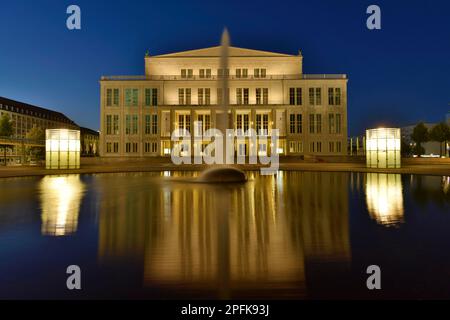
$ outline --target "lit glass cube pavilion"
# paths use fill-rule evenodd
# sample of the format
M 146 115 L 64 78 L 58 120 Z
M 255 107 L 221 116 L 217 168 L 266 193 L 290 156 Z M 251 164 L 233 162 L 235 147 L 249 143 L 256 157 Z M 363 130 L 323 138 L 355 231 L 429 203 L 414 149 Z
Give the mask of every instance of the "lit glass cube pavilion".
M 46 169 L 78 169 L 80 166 L 80 130 L 58 129 L 46 129 Z
M 400 168 L 401 164 L 400 142 L 401 137 L 400 128 L 378 128 L 376 129 L 372 129 L 366 130 L 366 163 L 368 168 Z

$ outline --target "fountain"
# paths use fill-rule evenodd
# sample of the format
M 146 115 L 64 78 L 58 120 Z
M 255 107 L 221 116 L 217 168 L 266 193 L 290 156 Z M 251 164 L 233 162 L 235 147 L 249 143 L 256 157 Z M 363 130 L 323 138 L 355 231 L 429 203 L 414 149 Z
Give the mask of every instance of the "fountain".
M 222 77 L 218 76 L 219 86 L 221 88 L 222 94 L 221 105 L 217 108 L 220 113 L 216 113 L 216 128 L 223 133 L 223 145 L 225 149 L 226 143 L 226 131 L 229 127 L 228 112 L 229 103 L 228 84 L 228 73 L 225 71 L 228 70 L 229 54 L 228 52 L 230 43 L 229 36 L 227 29 L 225 28 L 222 34 L 221 43 L 221 48 L 220 67 L 222 71 Z M 247 181 L 245 173 L 239 169 L 226 164 L 233 161 L 227 161 L 227 155 L 226 150 L 223 151 L 223 158 L 222 164 L 215 164 L 210 168 L 202 172 L 198 178 L 199 182 L 211 183 L 224 182 L 243 182 Z

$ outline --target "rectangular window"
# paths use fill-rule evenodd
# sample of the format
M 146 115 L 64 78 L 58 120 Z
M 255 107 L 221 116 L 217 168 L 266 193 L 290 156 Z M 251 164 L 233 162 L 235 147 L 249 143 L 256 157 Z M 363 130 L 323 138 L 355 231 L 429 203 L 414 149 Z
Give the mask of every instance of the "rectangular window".
M 217 71 L 218 77 L 228 77 L 229 75 L 229 69 L 225 69 L 225 71 L 222 69 L 218 69 Z
M 145 106 L 156 106 L 157 104 L 157 88 L 146 88 L 145 91 Z
M 262 127 L 262 115 L 260 114 L 256 114 L 256 128 L 255 128 L 258 135 L 261 135 Z
M 157 142 L 152 142 L 151 145 L 151 151 L 152 153 L 156 153 L 157 151 L 157 146 L 158 146 Z
M 113 104 L 114 106 L 118 106 L 119 104 L 119 89 L 114 89 L 113 92 Z
M 157 106 L 158 104 L 158 89 L 156 88 L 152 88 L 152 104 L 153 106 Z
M 145 106 L 150 106 L 151 104 L 151 90 L 150 88 L 146 88 L 145 91 Z
M 184 133 L 183 131 L 185 130 L 189 132 L 190 134 L 190 115 L 180 114 L 178 116 L 178 128 L 180 137 Z
M 130 133 L 131 135 L 131 115 L 126 115 L 125 122 L 126 122 L 125 125 L 125 134 L 129 135 Z
M 296 117 L 295 119 L 295 114 L 290 114 L 290 131 L 288 131 L 292 134 L 295 134 L 296 130 L 295 132 L 296 125 L 295 123 Z
M 152 127 L 151 134 L 156 135 L 158 132 L 158 116 L 157 114 L 153 114 L 152 117 Z
M 107 135 L 111 135 L 112 133 L 112 117 L 111 115 L 107 115 L 106 118 L 106 133 Z
M 217 103 L 218 105 L 222 104 L 223 96 L 223 92 L 222 88 L 217 88 Z
M 255 78 L 259 78 L 260 76 L 260 70 L 261 69 L 258 68 L 254 69 L 254 76 Z
M 336 88 L 335 91 L 335 105 L 339 106 L 340 104 L 341 106 L 341 90 L 340 88 Z
M 113 134 L 115 135 L 119 135 L 119 115 L 114 115 L 113 118 Z
M 296 125 L 296 132 L 297 134 L 301 134 L 302 132 L 302 114 L 297 114 L 296 117 L 297 122 Z
M 242 103 L 242 88 L 237 88 L 236 91 L 236 104 L 241 105 Z
M 243 131 L 241 133 L 241 134 L 245 134 L 248 131 L 249 127 L 249 115 L 247 114 L 237 114 L 236 117 L 236 129 Z
M 193 76 L 193 69 L 181 69 L 181 77 L 184 78 L 192 78 Z
M 309 88 L 309 104 L 312 105 L 321 105 L 321 88 Z
M 338 153 L 342 152 L 342 146 L 340 141 L 336 142 L 336 152 L 340 152 Z
M 190 105 L 191 103 L 191 90 L 190 88 L 186 88 L 185 90 L 186 94 L 186 100 L 185 98 L 186 105 Z
M 130 153 L 131 151 L 131 143 L 128 142 L 124 145 L 126 145 L 126 153 Z
M 144 132 L 146 135 L 150 134 L 151 130 L 151 116 L 149 115 L 145 115 L 145 121 Z
M 296 105 L 302 105 L 302 88 L 296 88 Z
M 112 89 L 107 89 L 106 92 L 106 106 L 111 106 L 112 104 Z
M 289 104 L 291 105 L 295 105 L 295 88 L 289 88 Z
M 118 142 L 114 142 L 113 145 L 113 151 L 114 153 L 118 153 L 119 151 L 119 144 Z
M 248 76 L 248 69 L 242 69 L 242 78 L 247 78 Z
M 243 91 L 243 104 L 248 105 L 249 103 L 249 90 L 248 88 L 244 88 Z
M 145 142 L 144 145 L 144 151 L 145 153 L 149 153 L 150 151 L 150 144 L 149 142 Z
M 125 105 L 128 106 L 137 106 L 138 104 L 138 89 L 125 89 Z
M 138 151 L 138 143 L 132 143 L 132 149 L 133 153 L 137 153 Z
M 256 104 L 260 104 L 262 103 L 261 94 L 261 88 L 256 88 Z
M 132 118 L 132 134 L 134 135 L 138 134 L 138 115 L 133 115 Z
M 314 114 L 311 114 L 309 115 L 310 133 L 315 133 L 315 119 Z
M 179 98 L 179 105 L 183 105 L 185 104 L 184 95 L 184 90 L 183 88 L 179 88 L 178 90 Z
M 268 103 L 268 88 L 263 88 L 263 104 L 267 105 Z
M 328 124 L 329 126 L 329 134 L 331 134 L 335 133 L 335 121 L 334 114 L 329 114 Z
M 309 104 L 311 105 L 315 105 L 314 92 L 314 88 L 309 88 Z
M 335 117 L 335 133 L 337 134 L 341 134 L 341 114 L 336 114 Z
M 210 105 L 210 88 L 205 88 L 205 105 Z
M 334 153 L 334 142 L 329 142 L 329 152 Z
M 202 105 L 204 104 L 203 101 L 203 88 L 198 88 L 198 105 Z
M 241 69 L 236 69 L 235 73 L 236 77 L 237 78 L 241 78 Z
M 261 78 L 265 78 L 266 76 L 266 68 L 265 70 L 264 68 L 260 70 L 260 72 Z
M 296 114 L 292 113 L 294 114 L 290 114 L 290 133 L 293 134 L 302 134 L 302 114 Z
M 200 69 L 199 72 L 199 78 L 205 78 L 205 69 Z
M 211 69 L 206 69 L 206 78 L 211 78 Z
M 106 144 L 106 151 L 107 153 L 111 153 L 112 151 L 112 143 L 108 142 Z
M 335 100 L 334 97 L 334 88 L 328 88 L 328 104 L 330 105 L 334 105 Z
M 319 134 L 322 132 L 322 119 L 321 114 L 316 114 L 316 133 Z

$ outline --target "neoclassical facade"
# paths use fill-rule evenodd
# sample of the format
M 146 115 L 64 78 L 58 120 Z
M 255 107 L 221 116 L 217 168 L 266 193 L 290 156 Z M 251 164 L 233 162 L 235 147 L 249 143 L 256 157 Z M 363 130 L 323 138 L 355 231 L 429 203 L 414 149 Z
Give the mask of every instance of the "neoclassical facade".
M 270 136 L 273 129 L 278 129 L 278 139 L 276 147 L 269 141 L 258 145 L 258 152 L 276 152 L 282 155 L 344 155 L 347 151 L 347 76 L 342 74 L 302 74 L 303 58 L 301 54 L 293 55 L 233 47 L 229 48 L 229 67 L 226 71 L 220 68 L 220 46 L 209 48 L 145 57 L 145 76 L 103 76 L 100 81 L 101 91 L 101 118 L 100 155 L 104 157 L 130 157 L 169 156 L 175 142 L 171 141 L 171 135 L 174 130 L 184 129 L 190 132 L 203 133 L 215 126 L 216 116 L 222 111 L 221 100 L 226 93 L 229 98 L 228 118 L 229 128 L 243 130 L 253 129 L 261 136 Z M 249 155 L 251 139 L 238 141 L 235 146 L 236 155 Z M 223 76 L 228 78 L 228 92 L 224 93 L 220 81 Z M 194 147 L 194 139 L 186 148 Z

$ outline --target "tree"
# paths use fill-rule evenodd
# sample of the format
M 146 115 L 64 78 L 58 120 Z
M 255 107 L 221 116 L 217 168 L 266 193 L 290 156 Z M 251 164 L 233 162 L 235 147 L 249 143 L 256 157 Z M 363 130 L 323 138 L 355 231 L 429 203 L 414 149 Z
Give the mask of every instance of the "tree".
M 445 123 L 441 122 L 441 123 L 434 125 L 429 134 L 430 140 L 434 141 L 439 142 L 440 148 L 440 156 L 442 156 L 442 146 L 443 142 L 446 142 L 450 133 L 450 129 L 448 125 Z
M 31 130 L 27 133 L 26 138 L 26 139 L 35 141 L 39 143 L 46 139 L 45 138 L 45 132 L 42 128 L 34 126 L 33 126 Z M 32 146 L 27 148 L 27 153 L 33 158 L 38 159 L 42 159 L 44 154 L 45 148 L 41 147 Z
M 13 134 L 13 128 L 12 123 L 9 117 L 9 115 L 5 114 L 0 118 L 0 138 L 10 138 Z M 6 144 L 0 144 L 0 145 L 3 149 L 4 153 L 4 164 L 6 167 L 6 149 L 10 147 L 12 145 Z
M 423 143 L 429 141 L 429 136 L 427 127 L 425 126 L 423 122 L 421 122 L 414 127 L 413 132 L 411 135 L 411 138 L 416 144 L 415 152 L 417 153 L 419 157 L 424 153 L 424 148 L 420 145 Z
M 407 157 L 410 156 L 413 150 L 409 143 L 407 143 L 402 137 L 401 142 L 401 153 L 403 157 Z

